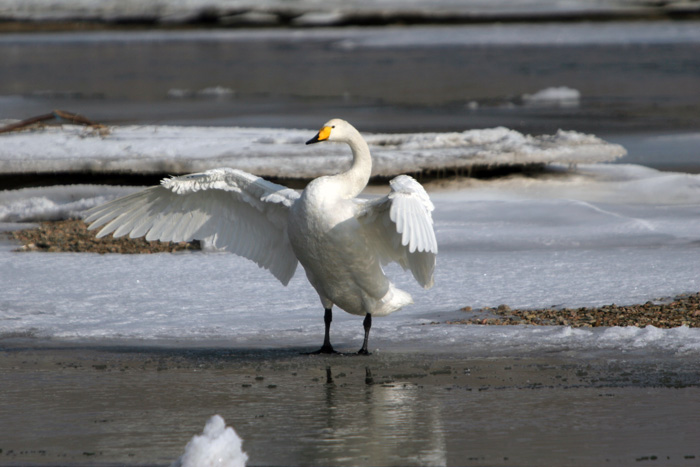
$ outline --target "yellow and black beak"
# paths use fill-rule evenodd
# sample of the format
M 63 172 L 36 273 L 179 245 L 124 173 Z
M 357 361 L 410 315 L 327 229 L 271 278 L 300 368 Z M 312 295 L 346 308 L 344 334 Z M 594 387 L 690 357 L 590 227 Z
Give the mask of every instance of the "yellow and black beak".
M 327 140 L 329 138 L 331 131 L 331 127 L 329 126 L 324 126 L 314 137 L 306 142 L 307 145 L 310 144 L 316 143 Z

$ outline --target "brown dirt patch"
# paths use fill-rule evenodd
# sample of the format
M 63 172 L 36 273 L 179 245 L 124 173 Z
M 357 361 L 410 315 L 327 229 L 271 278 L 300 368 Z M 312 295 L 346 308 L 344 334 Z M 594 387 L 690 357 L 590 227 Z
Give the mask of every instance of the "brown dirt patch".
M 40 227 L 11 232 L 10 236 L 24 245 L 16 251 L 76 252 L 112 253 L 135 254 L 173 252 L 185 250 L 196 250 L 200 248 L 198 242 L 186 242 L 174 243 L 154 241 L 147 241 L 143 238 L 133 239 L 126 237 L 116 239 L 111 236 L 96 239 L 96 231 L 87 231 L 87 225 L 81 220 L 65 220 L 40 223 Z

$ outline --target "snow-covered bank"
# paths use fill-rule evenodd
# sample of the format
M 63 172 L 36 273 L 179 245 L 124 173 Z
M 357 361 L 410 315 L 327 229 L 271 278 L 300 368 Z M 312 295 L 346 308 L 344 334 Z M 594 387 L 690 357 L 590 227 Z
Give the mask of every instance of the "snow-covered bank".
M 348 149 L 338 144 L 321 148 L 307 146 L 303 143 L 315 134 L 315 130 L 293 130 L 258 128 L 237 128 L 146 126 L 109 127 L 109 131 L 97 134 L 93 128 L 65 125 L 38 130 L 1 135 L 0 173 L 62 172 L 189 173 L 228 165 L 257 175 L 287 178 L 310 178 L 334 172 L 350 162 Z M 383 176 L 449 169 L 458 170 L 480 165 L 577 164 L 611 161 L 627 154 L 621 146 L 608 143 L 594 136 L 570 131 L 560 131 L 553 135 L 531 136 L 501 127 L 492 129 L 445 133 L 375 134 L 365 135 L 373 154 L 373 175 Z

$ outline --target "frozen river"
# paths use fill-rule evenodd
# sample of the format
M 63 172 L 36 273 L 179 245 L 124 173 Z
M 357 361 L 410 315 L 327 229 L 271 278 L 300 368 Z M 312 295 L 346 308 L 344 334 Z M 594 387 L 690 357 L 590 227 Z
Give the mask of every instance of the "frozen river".
M 346 118 L 364 132 L 403 133 L 368 136 L 389 174 L 405 157 L 441 160 L 481 141 L 486 149 L 472 157 L 498 157 L 506 148 L 516 157 L 566 157 L 582 136 L 528 138 L 522 135 L 555 135 L 561 129 L 592 134 L 627 148 L 628 155 L 610 164 L 555 164 L 549 172 L 483 180 L 463 178 L 430 184 L 439 249 L 435 288 L 425 292 L 397 267 L 388 269 L 394 282 L 412 293 L 416 304 L 373 324 L 370 357 L 310 357 L 298 353 L 319 347 L 323 331 L 322 308 L 300 271 L 286 289 L 252 263 L 228 254 L 187 253 L 130 256 L 15 252 L 16 244 L 0 241 L 0 463 L 11 465 L 170 465 L 211 416 L 219 413 L 239 434 L 252 465 L 635 465 L 648 460 L 663 465 L 695 465 L 699 461 L 700 335 L 697 328 L 593 328 L 451 325 L 445 322 L 466 316 L 463 307 L 566 307 L 642 303 L 700 289 L 700 158 L 698 153 L 700 30 L 694 22 L 605 23 L 488 25 L 452 27 L 84 32 L 0 35 L 0 118 L 22 119 L 60 107 L 118 127 L 106 137 L 66 128 L 4 136 L 1 183 L 14 187 L 39 183 L 14 172 L 35 163 L 49 174 L 90 166 L 118 172 L 148 170 L 175 159 L 186 165 L 241 161 L 302 178 L 309 165 L 302 137 L 333 116 Z M 18 228 L 18 222 L 76 216 L 94 204 L 135 189 L 90 185 L 62 185 L 0 192 L 1 228 Z M 361 321 L 338 311 L 333 318 L 333 343 L 344 351 L 360 348 Z M 613 160 L 622 153 L 600 142 L 596 160 Z M 206 142 L 225 138 L 234 154 L 225 157 Z M 497 127 L 512 128 L 473 133 L 465 143 L 461 131 Z M 291 151 L 295 157 L 282 164 L 274 156 Z M 249 129 L 200 129 L 238 125 Z M 384 190 L 373 186 L 368 197 Z

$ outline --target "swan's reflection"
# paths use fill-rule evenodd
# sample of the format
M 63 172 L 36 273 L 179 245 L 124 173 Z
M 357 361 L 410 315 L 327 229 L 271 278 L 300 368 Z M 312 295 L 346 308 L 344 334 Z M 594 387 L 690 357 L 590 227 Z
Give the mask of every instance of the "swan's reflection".
M 340 384 L 329 366 L 326 370 L 326 380 L 323 386 L 325 405 L 319 408 L 319 419 L 323 425 L 316 434 L 318 442 L 306 444 L 301 461 L 312 460 L 316 464 L 341 465 L 446 465 L 446 443 L 440 413 L 440 405 L 427 391 L 413 383 L 396 382 L 388 383 L 376 382 L 369 367 L 365 371 L 365 384 Z

